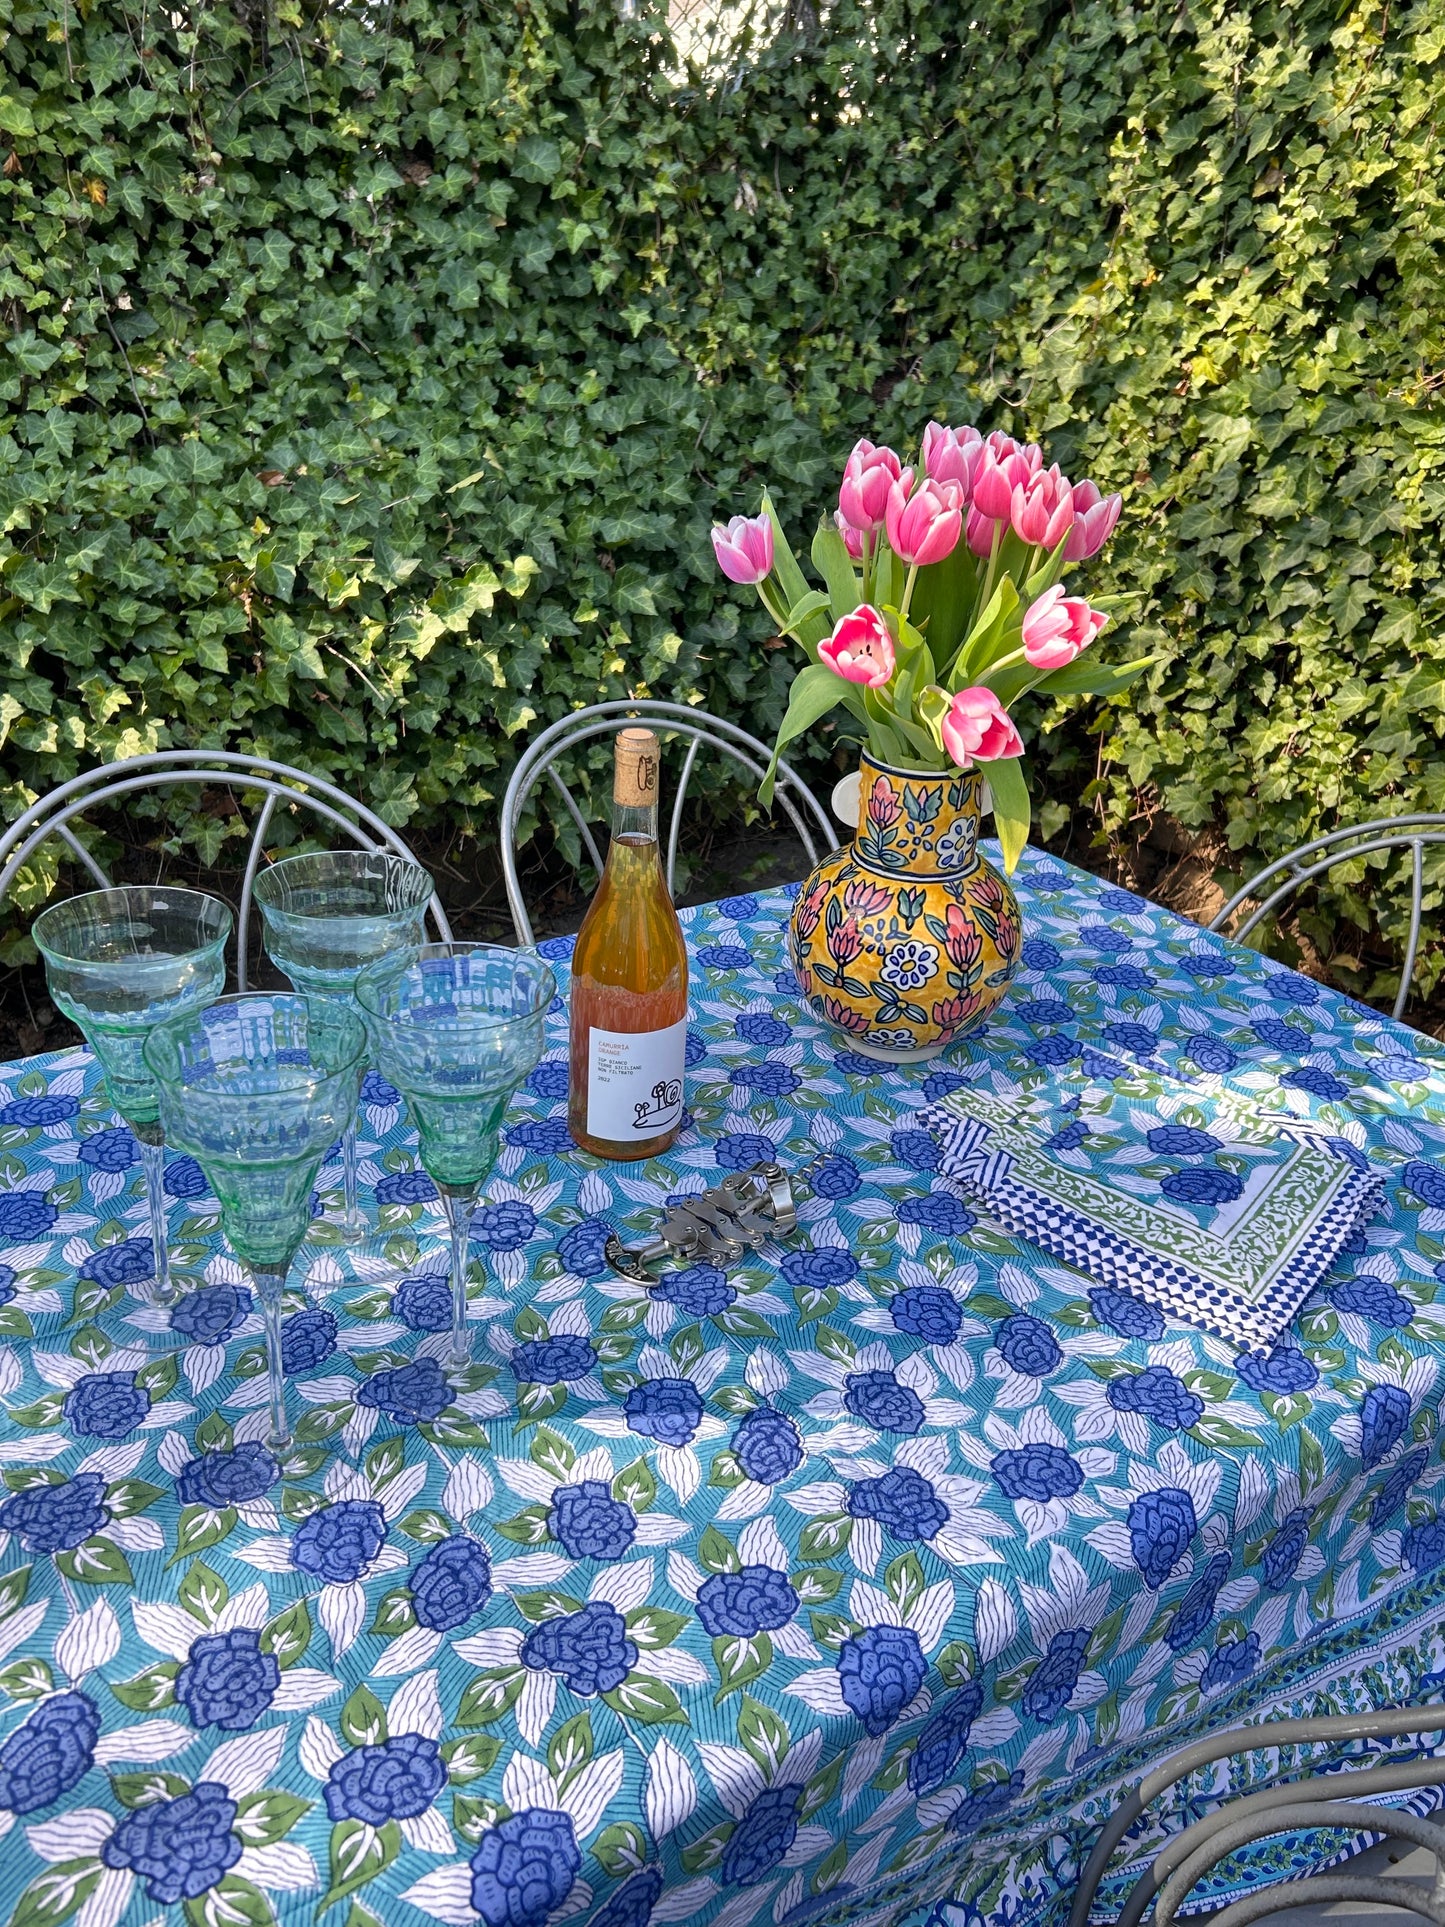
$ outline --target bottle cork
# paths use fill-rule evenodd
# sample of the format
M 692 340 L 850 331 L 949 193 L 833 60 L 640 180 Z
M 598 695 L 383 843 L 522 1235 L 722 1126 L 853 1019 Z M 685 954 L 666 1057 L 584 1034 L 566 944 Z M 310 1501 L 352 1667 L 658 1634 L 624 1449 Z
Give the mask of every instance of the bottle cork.
M 619 732 L 615 745 L 614 804 L 626 807 L 643 807 L 655 805 L 658 798 L 660 749 L 657 737 L 651 730 L 632 726 Z

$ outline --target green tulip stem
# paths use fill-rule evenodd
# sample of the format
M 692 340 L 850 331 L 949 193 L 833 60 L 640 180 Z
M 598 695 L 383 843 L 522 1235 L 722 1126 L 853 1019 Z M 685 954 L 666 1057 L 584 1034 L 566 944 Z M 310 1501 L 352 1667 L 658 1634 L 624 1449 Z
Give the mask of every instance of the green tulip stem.
M 870 532 L 864 531 L 861 536 L 862 546 L 862 598 L 864 605 L 871 602 L 873 584 L 872 583 L 874 557 L 876 545 Z
M 455 1185 L 437 1182 L 449 1225 L 451 1252 L 452 1330 L 448 1367 L 457 1372 L 465 1369 L 471 1364 L 471 1338 L 468 1328 L 466 1281 L 472 1220 L 478 1204 L 479 1184 Z
M 912 596 L 919 567 L 917 562 L 910 564 L 903 595 L 899 609 L 900 624 L 906 620 Z
M 992 539 L 988 566 L 982 587 L 973 607 L 964 643 L 965 649 L 968 638 L 981 613 L 987 608 L 992 594 L 998 557 L 1001 550 L 1004 526 L 1004 521 L 996 520 Z M 959 654 L 964 653 L 961 647 Z
M 289 1266 L 264 1266 L 253 1263 L 251 1269 L 261 1303 L 265 1326 L 269 1430 L 266 1442 L 269 1449 L 278 1455 L 288 1450 L 292 1442 L 287 1412 L 283 1359 L 282 1314 L 283 1297 Z
M 167 1215 L 164 1191 L 165 1149 L 160 1125 L 152 1123 L 131 1126 L 139 1145 L 154 1256 L 154 1279 L 143 1294 L 151 1305 L 158 1308 L 167 1308 L 175 1303 L 178 1295 L 170 1276 Z

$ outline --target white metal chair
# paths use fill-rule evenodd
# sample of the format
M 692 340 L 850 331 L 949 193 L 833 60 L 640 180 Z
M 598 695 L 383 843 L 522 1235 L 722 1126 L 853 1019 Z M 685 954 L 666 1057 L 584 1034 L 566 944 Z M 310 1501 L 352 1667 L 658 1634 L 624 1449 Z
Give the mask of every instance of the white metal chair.
M 761 783 L 772 752 L 769 746 L 739 727 L 709 713 L 675 703 L 650 700 L 617 700 L 584 708 L 549 726 L 531 742 L 517 764 L 503 797 L 500 831 L 502 864 L 508 901 L 519 944 L 531 944 L 534 935 L 520 885 L 516 846 L 516 831 L 527 800 L 543 774 L 551 782 L 575 824 L 591 862 L 600 873 L 604 861 L 585 816 L 554 765 L 564 752 L 588 741 L 613 735 L 631 723 L 651 724 L 664 739 L 680 737 L 689 743 L 673 796 L 666 852 L 666 881 L 672 893 L 684 801 L 699 749 L 705 745 L 727 756 Z M 829 814 L 788 763 L 779 761 L 775 798 L 801 842 L 811 866 L 824 851 L 839 848 Z
M 332 784 L 289 765 L 241 752 L 166 750 L 103 765 L 72 778 L 32 804 L 0 837 L 0 904 L 5 899 L 19 870 L 50 836 L 59 837 L 100 888 L 112 888 L 112 880 L 71 826 L 88 811 L 154 788 L 222 786 L 265 795 L 251 833 L 236 916 L 237 988 L 244 993 L 248 986 L 248 952 L 252 887 L 264 855 L 265 838 L 278 804 L 308 810 L 341 834 L 342 839 L 368 851 L 383 848 L 411 861 L 417 860 L 403 839 L 374 813 Z M 442 942 L 451 940 L 450 925 L 435 895 L 427 911 Z
M 1412 860 L 1411 915 L 1399 986 L 1392 1014 L 1399 1021 L 1407 1005 L 1417 960 L 1422 919 L 1424 882 L 1423 853 L 1427 846 L 1445 844 L 1445 814 L 1421 814 L 1379 819 L 1333 831 L 1266 865 L 1231 897 L 1206 926 L 1211 931 L 1224 931 L 1233 915 L 1248 901 L 1257 905 L 1238 929 L 1227 933 L 1241 942 L 1296 889 L 1345 862 L 1382 851 L 1408 847 Z

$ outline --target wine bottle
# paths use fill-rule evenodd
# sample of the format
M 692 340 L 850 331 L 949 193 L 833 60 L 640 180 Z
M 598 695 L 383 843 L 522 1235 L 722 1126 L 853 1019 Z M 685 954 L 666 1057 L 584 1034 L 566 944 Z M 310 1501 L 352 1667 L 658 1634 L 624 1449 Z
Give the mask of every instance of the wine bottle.
M 576 942 L 571 972 L 569 1129 L 581 1148 L 609 1160 L 634 1161 L 657 1155 L 673 1143 L 682 1125 L 687 1022 L 687 959 L 683 936 L 661 867 L 657 822 L 660 755 L 658 740 L 650 730 L 629 726 L 615 740 L 612 838 L 604 871 Z

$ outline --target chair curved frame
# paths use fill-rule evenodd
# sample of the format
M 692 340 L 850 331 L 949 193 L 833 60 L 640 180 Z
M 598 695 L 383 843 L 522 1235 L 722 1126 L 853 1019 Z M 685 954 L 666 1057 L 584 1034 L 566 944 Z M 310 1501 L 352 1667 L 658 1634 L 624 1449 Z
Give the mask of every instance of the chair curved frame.
M 665 872 L 668 889 L 672 894 L 683 806 L 698 750 L 705 745 L 721 752 L 761 781 L 772 753 L 770 747 L 738 726 L 709 713 L 665 700 L 615 700 L 576 711 L 545 729 L 529 745 L 516 765 L 503 797 L 500 830 L 501 854 L 508 902 L 519 944 L 531 944 L 534 938 L 517 871 L 516 830 L 527 799 L 543 774 L 551 782 L 576 826 L 592 864 L 600 872 L 605 863 L 587 821 L 554 764 L 566 748 L 615 733 L 630 723 L 652 723 L 664 734 L 690 738 L 670 815 Z M 817 863 L 820 853 L 840 846 L 828 812 L 787 762 L 779 760 L 775 797 L 802 843 L 810 865 Z
M 1271 862 L 1245 883 L 1209 921 L 1207 928 L 1218 933 L 1245 902 L 1261 899 L 1238 930 L 1230 933 L 1237 942 L 1246 939 L 1256 926 L 1296 889 L 1346 861 L 1386 850 L 1409 847 L 1412 857 L 1411 916 L 1399 987 L 1391 1015 L 1399 1021 L 1407 1005 L 1418 953 L 1423 907 L 1423 852 L 1427 845 L 1445 844 L 1445 815 L 1429 813 L 1378 819 L 1332 831 Z M 1274 885 L 1262 898 L 1260 887 Z
M 238 752 L 167 750 L 103 765 L 68 780 L 27 808 L 0 836 L 0 904 L 4 901 L 20 868 L 51 835 L 64 842 L 101 889 L 114 887 L 109 877 L 70 825 L 90 809 L 148 789 L 233 783 L 266 796 L 252 830 L 236 920 L 237 986 L 242 993 L 248 988 L 248 941 L 253 883 L 264 855 L 264 838 L 278 802 L 301 804 L 366 851 L 385 849 L 411 862 L 417 861 L 406 842 L 374 812 L 331 783 L 282 762 Z M 451 929 L 437 897 L 433 894 L 427 910 L 442 941 L 451 941 Z

